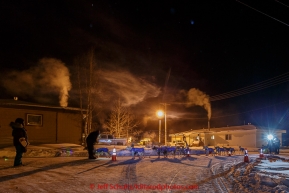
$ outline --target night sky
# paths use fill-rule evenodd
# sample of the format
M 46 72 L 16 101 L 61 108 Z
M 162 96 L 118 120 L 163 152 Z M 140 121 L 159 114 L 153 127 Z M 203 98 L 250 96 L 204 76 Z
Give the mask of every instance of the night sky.
M 157 128 L 156 110 L 161 107 L 160 103 L 167 103 L 168 128 L 170 132 L 192 129 L 207 128 L 208 112 L 204 106 L 193 102 L 186 98 L 192 90 L 200 91 L 201 95 L 210 100 L 211 109 L 210 126 L 215 127 L 248 124 L 248 123 L 282 129 L 288 129 L 289 85 L 289 2 L 284 0 L 244 1 L 225 0 L 221 1 L 196 0 L 170 1 L 126 1 L 98 0 L 60 1 L 43 0 L 39 1 L 1 1 L 0 6 L 0 33 L 1 99 L 7 99 L 17 95 L 20 100 L 55 105 L 59 105 L 59 91 L 55 89 L 65 85 L 69 90 L 68 106 L 77 106 L 76 81 L 73 63 L 77 57 L 86 53 L 94 47 L 97 64 L 101 69 L 100 78 L 105 96 L 102 100 L 108 109 L 110 102 L 120 96 L 144 121 L 144 128 L 149 129 Z M 33 82 L 40 77 L 60 78 L 69 74 L 71 84 L 62 84 L 48 85 L 47 80 L 43 78 L 37 83 Z M 57 69 L 65 68 L 60 74 Z M 29 76 L 30 81 L 22 81 Z

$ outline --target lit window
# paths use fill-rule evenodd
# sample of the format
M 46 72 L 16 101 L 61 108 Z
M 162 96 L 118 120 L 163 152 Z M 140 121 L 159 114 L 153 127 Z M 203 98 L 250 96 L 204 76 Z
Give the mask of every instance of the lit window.
M 42 115 L 36 114 L 27 114 L 26 118 L 27 122 L 27 125 L 36 126 L 42 126 Z
M 225 137 L 226 140 L 232 140 L 232 135 L 230 134 L 226 134 Z

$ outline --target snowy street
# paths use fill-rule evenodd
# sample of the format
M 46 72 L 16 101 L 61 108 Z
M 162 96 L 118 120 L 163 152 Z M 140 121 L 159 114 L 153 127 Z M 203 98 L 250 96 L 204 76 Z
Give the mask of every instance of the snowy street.
M 165 192 L 229 192 L 232 186 L 224 177 L 228 172 L 232 165 L 243 164 L 243 156 L 215 156 L 202 156 L 159 158 L 156 156 L 133 160 L 131 157 L 117 157 L 117 161 L 111 161 L 111 158 L 100 158 L 96 160 L 91 160 L 81 157 L 32 158 L 24 158 L 23 163 L 27 165 L 18 168 L 11 167 L 13 159 L 1 159 L 0 164 L 0 180 L 1 192 L 99 192 L 160 192 L 163 187 Z M 165 189 L 166 184 L 175 189 Z M 158 189 L 152 190 L 153 186 Z M 131 187 L 129 190 L 127 186 Z
M 102 156 L 95 160 L 88 160 L 86 150 L 72 144 L 58 144 L 60 145 L 31 146 L 29 150 L 23 157 L 23 164 L 26 166 L 16 167 L 12 167 L 15 153 L 12 147 L 3 148 L 0 152 L 0 193 L 5 192 L 11 193 L 52 192 L 115 192 L 119 193 L 140 192 L 169 192 L 173 193 L 178 192 L 215 192 L 219 193 L 234 192 L 289 192 L 289 157 L 286 150 L 282 150 L 281 154 L 277 156 L 270 156 L 266 154 L 264 159 L 259 159 L 259 154 L 256 152 L 249 153 L 249 163 L 244 163 L 244 155 L 239 152 L 231 156 L 225 155 L 207 156 L 204 154 L 185 156 L 175 156 L 175 158 L 171 155 L 167 158 L 156 156 L 156 153 L 150 149 L 145 149 L 146 153 L 143 159 L 136 158 L 132 159 L 131 154 L 124 146 L 117 147 L 117 161 Z M 191 153 L 201 152 L 201 149 L 192 149 Z M 96 146 L 99 148 L 104 146 Z
M 142 159 L 137 158 L 133 160 L 129 157 L 118 157 L 116 162 L 112 162 L 110 158 L 100 158 L 97 160 L 87 160 L 86 158 L 72 157 L 44 158 L 24 158 L 23 160 L 26 166 L 15 168 L 11 167 L 13 158 L 6 161 L 2 159 L 0 163 L 0 185 L 5 192 L 48 192 L 79 192 L 153 192 L 145 187 L 139 187 L 139 189 L 129 190 L 124 190 L 118 189 L 118 185 L 160 185 L 192 185 L 192 191 L 196 192 L 205 190 L 209 192 L 219 192 L 225 188 L 218 185 L 218 179 L 211 179 L 211 167 L 214 172 L 219 172 L 221 166 L 225 168 L 232 164 L 240 162 L 242 156 L 222 157 L 191 156 L 193 157 L 171 158 L 160 158 L 154 157 Z M 99 185 L 115 185 L 115 190 L 109 186 L 105 189 L 101 190 Z M 178 189 L 175 191 L 186 191 L 183 189 Z

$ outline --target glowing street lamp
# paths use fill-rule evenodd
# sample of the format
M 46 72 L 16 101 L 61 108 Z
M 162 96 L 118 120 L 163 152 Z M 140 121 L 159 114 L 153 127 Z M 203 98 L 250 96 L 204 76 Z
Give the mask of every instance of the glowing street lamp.
M 159 144 L 161 140 L 161 119 L 163 118 L 164 114 L 164 112 L 162 110 L 158 110 L 156 114 L 159 119 Z
M 270 133 L 267 137 L 268 140 L 272 140 L 273 139 L 273 135 L 271 134 Z
M 161 119 L 164 115 L 164 112 L 162 110 L 158 110 L 157 113 L 157 117 Z

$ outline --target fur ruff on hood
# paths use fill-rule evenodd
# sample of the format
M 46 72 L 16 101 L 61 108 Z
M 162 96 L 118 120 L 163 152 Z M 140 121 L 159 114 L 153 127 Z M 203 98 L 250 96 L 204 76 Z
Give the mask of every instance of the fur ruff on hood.
M 10 125 L 9 123 L 10 127 L 12 127 L 12 129 L 17 128 L 23 128 L 23 125 L 19 123 L 11 122 L 10 121 Z

